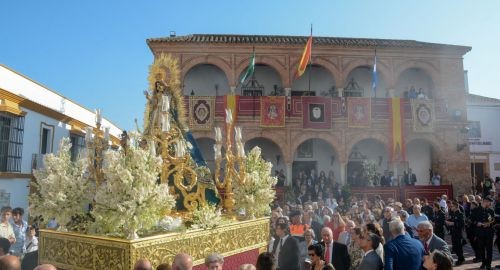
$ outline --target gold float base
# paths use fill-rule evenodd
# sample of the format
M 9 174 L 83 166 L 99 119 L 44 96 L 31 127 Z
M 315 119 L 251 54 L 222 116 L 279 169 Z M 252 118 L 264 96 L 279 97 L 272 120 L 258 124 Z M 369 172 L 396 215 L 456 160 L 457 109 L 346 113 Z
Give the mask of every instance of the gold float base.
M 193 256 L 195 266 L 204 263 L 205 256 L 212 252 L 216 252 L 226 257 L 256 249 L 265 250 L 269 239 L 269 218 L 260 218 L 255 220 L 241 221 L 222 225 L 216 229 L 204 230 L 190 230 L 186 232 L 165 234 L 142 238 L 135 240 L 129 240 L 47 230 L 40 230 L 39 247 L 39 262 L 52 264 L 60 269 L 75 269 L 82 270 L 86 269 L 127 270 L 132 270 L 135 262 L 139 259 L 146 258 L 152 262 L 153 268 L 162 263 L 171 263 L 174 256 L 182 251 Z

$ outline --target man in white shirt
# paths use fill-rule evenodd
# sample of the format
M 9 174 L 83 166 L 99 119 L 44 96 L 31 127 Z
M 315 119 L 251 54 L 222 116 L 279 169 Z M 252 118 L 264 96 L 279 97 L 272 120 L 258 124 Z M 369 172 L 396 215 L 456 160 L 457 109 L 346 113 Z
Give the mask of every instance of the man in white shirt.
M 12 209 L 10 206 L 6 206 L 1 208 L 0 234 L 0 238 L 1 237 L 8 239 L 11 244 L 15 243 L 16 241 L 15 235 L 12 226 L 9 221 L 12 215 Z

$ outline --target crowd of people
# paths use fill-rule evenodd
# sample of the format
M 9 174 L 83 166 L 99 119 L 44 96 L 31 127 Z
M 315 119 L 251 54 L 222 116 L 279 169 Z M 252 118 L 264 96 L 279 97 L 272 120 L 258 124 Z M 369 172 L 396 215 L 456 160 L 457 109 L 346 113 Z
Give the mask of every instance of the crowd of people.
M 384 200 L 377 195 L 370 199 L 353 197 L 345 198 L 338 187 L 338 193 L 325 187 L 318 189 L 311 185 L 313 189 L 303 191 L 305 185 L 301 185 L 301 193 L 314 190 L 318 196 L 303 196 L 283 205 L 273 204 L 270 221 L 270 239 L 267 251 L 260 254 L 255 263 L 241 265 L 239 269 L 271 270 L 275 269 L 300 270 L 334 269 L 338 270 L 399 269 L 416 270 L 422 268 L 444 270 L 465 263 L 463 245 L 470 244 L 475 256 L 473 262 L 481 262 L 481 269 L 491 269 L 493 246 L 497 247 L 500 253 L 500 178 L 484 186 L 481 195 L 461 195 L 455 199 L 449 198 L 445 195 L 431 200 L 424 198 L 407 199 L 401 202 L 391 198 Z M 1 211 L 0 228 L 0 269 L 56 269 L 50 265 L 38 265 L 38 252 L 37 227 L 26 222 L 23 218 L 24 210 L 20 208 L 3 207 Z M 178 253 L 172 261 L 157 266 L 156 270 L 175 269 L 193 269 L 193 259 L 189 254 Z M 214 253 L 206 257 L 205 263 L 206 269 L 217 270 L 223 269 L 224 259 L 221 255 Z M 153 270 L 150 261 L 141 258 L 135 265 L 136 270 Z M 451 248 L 444 239 L 448 233 L 451 239 Z M 325 200 L 321 195 L 321 191 L 327 192 Z M 452 258 L 452 252 L 457 256 L 456 262 Z M 325 180 L 319 180 L 319 186 Z
M 275 255 L 278 269 L 334 269 L 338 270 L 359 269 L 422 269 L 452 269 L 453 265 L 457 266 L 466 262 L 463 253 L 463 245 L 470 244 L 475 252 L 474 262 L 481 262 L 481 269 L 491 269 L 494 238 L 495 231 L 497 236 L 496 245 L 500 252 L 500 229 L 496 229 L 495 223 L 500 215 L 500 195 L 495 195 L 495 190 L 489 190 L 489 194 L 479 195 L 464 195 L 454 200 L 444 195 L 432 201 L 422 198 L 406 199 L 403 203 L 391 199 L 383 200 L 377 195 L 372 200 L 352 198 L 350 202 L 346 201 L 344 205 L 336 204 L 331 205 L 321 198 L 315 201 L 297 202 L 275 207 L 272 212 L 271 223 L 271 232 L 272 238 L 268 248 L 271 253 Z M 451 249 L 444 240 L 447 233 L 451 236 Z M 456 254 L 457 260 L 453 261 L 451 253 Z

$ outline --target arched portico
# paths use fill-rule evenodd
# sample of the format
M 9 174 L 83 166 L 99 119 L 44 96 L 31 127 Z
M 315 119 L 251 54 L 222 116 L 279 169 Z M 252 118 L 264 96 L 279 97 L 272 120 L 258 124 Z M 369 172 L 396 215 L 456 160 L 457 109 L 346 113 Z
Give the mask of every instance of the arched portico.
M 184 95 L 211 96 L 221 96 L 227 94 L 230 90 L 229 82 L 224 71 L 217 66 L 212 64 L 199 64 L 194 66 L 185 74 L 183 84 L 183 91 Z

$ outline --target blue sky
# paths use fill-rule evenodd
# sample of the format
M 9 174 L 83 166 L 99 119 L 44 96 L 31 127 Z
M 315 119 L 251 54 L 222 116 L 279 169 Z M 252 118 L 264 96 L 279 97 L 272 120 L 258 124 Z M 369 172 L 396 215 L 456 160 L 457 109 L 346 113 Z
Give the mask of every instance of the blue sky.
M 0 62 L 90 109 L 101 107 L 105 116 L 124 129 L 134 129 L 134 118 L 142 119 L 145 100 L 142 93 L 147 87 L 147 70 L 152 61 L 152 55 L 145 42 L 146 38 L 168 36 L 171 29 L 179 35 L 199 33 L 244 34 L 308 35 L 310 24 L 314 24 L 314 35 L 346 37 L 409 39 L 430 42 L 471 46 L 473 50 L 464 56 L 464 64 L 469 73 L 469 87 L 471 93 L 500 98 L 500 36 L 498 32 L 500 25 L 500 1 L 491 0 L 473 1 L 458 0 L 380 1 L 365 0 L 361 1 L 318 1 L 272 0 L 238 1 L 234 0 L 214 1 L 172 1 L 162 0 L 138 1 L 128 0 L 116 1 L 88 0 L 84 1 L 50 0 L 42 1 L 4 0 L 0 5 Z

